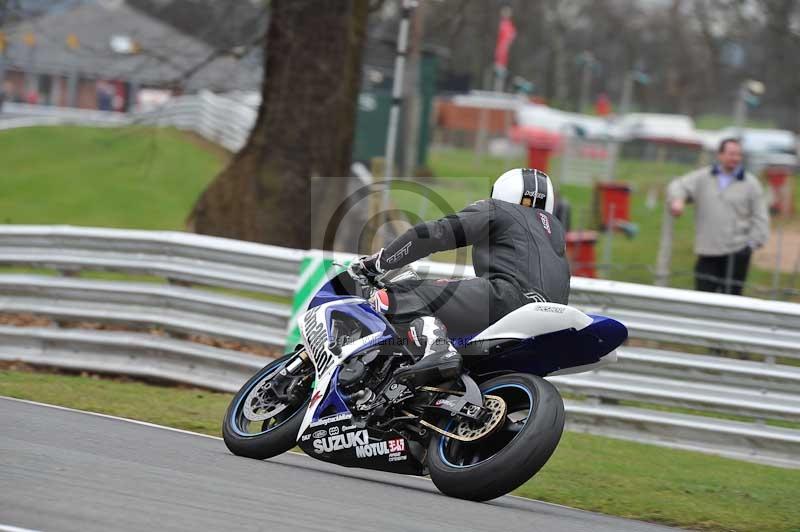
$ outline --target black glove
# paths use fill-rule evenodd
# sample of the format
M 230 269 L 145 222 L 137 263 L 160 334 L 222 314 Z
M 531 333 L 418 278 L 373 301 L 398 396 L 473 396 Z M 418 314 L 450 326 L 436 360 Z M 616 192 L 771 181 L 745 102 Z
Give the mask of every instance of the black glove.
M 382 248 L 378 253 L 368 256 L 362 257 L 353 262 L 350 267 L 351 272 L 356 275 L 371 277 L 376 277 L 384 272 L 380 264 L 380 260 L 383 250 Z

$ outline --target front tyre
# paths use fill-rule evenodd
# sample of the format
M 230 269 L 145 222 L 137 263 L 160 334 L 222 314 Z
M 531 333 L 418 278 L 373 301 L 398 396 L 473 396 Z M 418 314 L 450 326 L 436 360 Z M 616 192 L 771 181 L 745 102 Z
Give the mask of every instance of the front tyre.
M 313 368 L 307 368 L 304 374 L 300 372 L 293 395 L 294 400 L 283 400 L 270 389 L 270 384 L 275 383 L 280 371 L 296 358 L 297 353 L 291 353 L 272 362 L 260 370 L 249 380 L 242 387 L 232 400 L 226 412 L 222 426 L 223 439 L 228 449 L 235 455 L 258 459 L 266 459 L 283 453 L 293 448 L 310 398 L 311 382 L 313 378 Z
M 431 478 L 439 490 L 446 495 L 476 501 L 490 500 L 514 490 L 537 473 L 554 452 L 562 434 L 564 422 L 564 409 L 563 402 L 557 390 L 552 384 L 538 376 L 516 373 L 491 379 L 480 386 L 482 393 L 501 397 L 507 404 L 506 420 L 500 429 L 474 442 L 461 442 L 442 435 L 433 436 L 429 445 L 427 462 Z M 453 422 L 444 425 L 445 430 L 452 428 Z

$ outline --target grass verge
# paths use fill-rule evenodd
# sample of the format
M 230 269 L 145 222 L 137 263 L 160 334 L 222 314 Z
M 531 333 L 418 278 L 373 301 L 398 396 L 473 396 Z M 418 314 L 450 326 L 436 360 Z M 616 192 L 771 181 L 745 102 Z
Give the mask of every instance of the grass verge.
M 800 508 L 796 503 L 796 496 L 800 491 L 800 471 L 787 470 L 688 452 L 575 433 L 565 433 L 555 454 L 539 474 L 516 491 L 518 495 L 603 513 L 703 530 L 753 532 L 800 532 Z M 0 371 L 0 395 L 31 400 L 136 419 L 217 436 L 220 432 L 220 422 L 231 396 L 197 389 L 161 387 L 137 382 L 101 379 L 88 376 L 72 376 L 6 369 Z
M 66 375 L 4 369 L 0 369 L 0 395 L 124 417 L 221 437 L 220 423 L 232 395 L 191 388 L 157 386 L 136 381 L 100 378 L 93 376 Z
M 202 147 L 185 134 L 172 129 L 138 128 L 39 127 L 18 129 L 0 132 L 0 224 L 68 224 L 89 226 L 162 230 L 182 230 L 186 218 L 199 195 L 225 162 L 219 156 Z

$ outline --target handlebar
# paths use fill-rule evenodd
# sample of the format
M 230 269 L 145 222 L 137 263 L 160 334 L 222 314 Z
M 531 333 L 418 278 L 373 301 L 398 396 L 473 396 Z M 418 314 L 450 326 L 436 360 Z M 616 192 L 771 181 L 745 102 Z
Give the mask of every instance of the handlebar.
M 411 279 L 420 279 L 419 275 L 412 269 L 408 266 L 386 272 L 377 276 L 361 275 L 356 274 L 347 266 L 341 263 L 333 262 L 333 265 L 344 269 L 355 284 L 358 289 L 362 292 L 361 296 L 367 298 L 370 296 L 375 289 L 383 289 L 391 284 Z
M 333 262 L 333 265 L 344 269 L 352 280 L 353 280 L 357 287 L 361 289 L 362 297 L 371 295 L 372 289 L 383 289 L 386 285 L 382 280 L 385 275 L 377 276 L 376 277 L 364 275 L 359 275 L 353 272 L 351 268 L 341 263 Z

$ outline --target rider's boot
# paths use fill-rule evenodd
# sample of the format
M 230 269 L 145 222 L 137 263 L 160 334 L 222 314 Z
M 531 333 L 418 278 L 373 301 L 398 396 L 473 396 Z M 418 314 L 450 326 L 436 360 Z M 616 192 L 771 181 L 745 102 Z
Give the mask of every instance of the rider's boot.
M 424 349 L 422 358 L 413 365 L 398 369 L 395 373 L 396 380 L 412 383 L 416 387 L 437 384 L 457 378 L 461 374 L 462 364 L 462 357 L 452 345 L 446 336 L 446 328 L 441 320 L 432 316 L 426 316 L 415 319 L 411 324 L 408 335 L 412 343 L 418 347 Z

